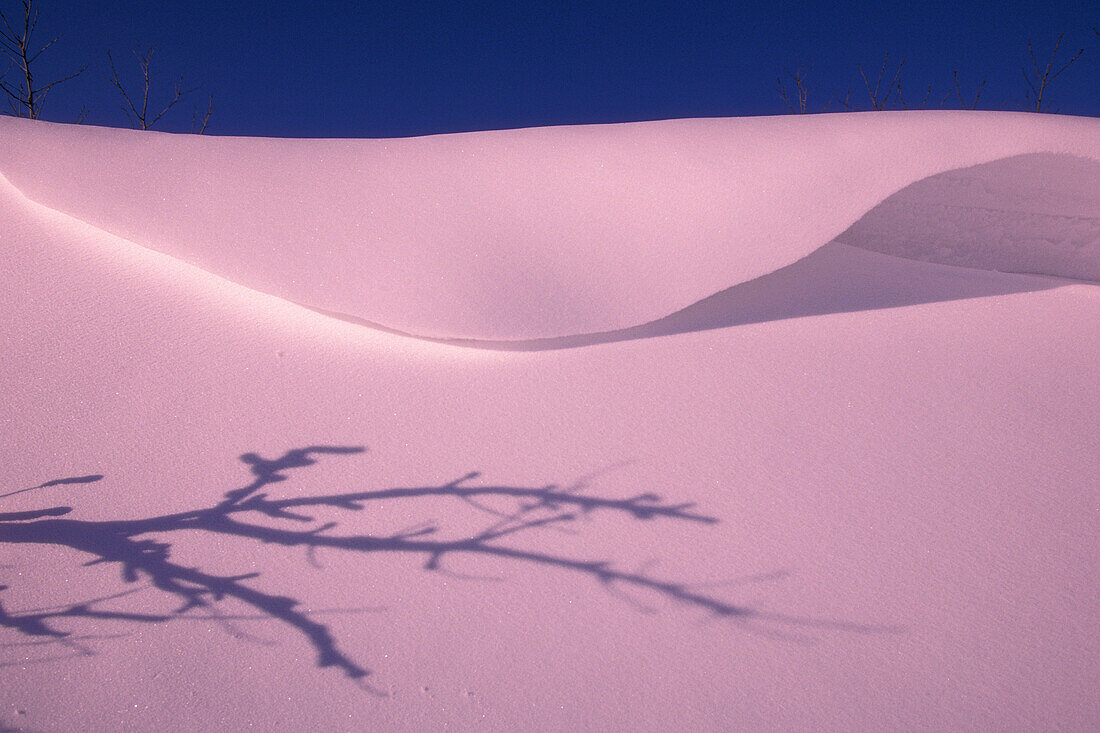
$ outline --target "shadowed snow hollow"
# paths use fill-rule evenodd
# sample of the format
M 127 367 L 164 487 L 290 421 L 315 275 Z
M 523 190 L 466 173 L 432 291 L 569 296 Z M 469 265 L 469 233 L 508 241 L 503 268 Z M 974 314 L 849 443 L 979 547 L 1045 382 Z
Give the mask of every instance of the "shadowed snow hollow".
M 1010 272 L 1043 274 L 1100 281 L 1100 161 L 1066 155 L 1033 154 L 1018 156 L 936 175 L 912 184 L 875 207 L 837 239 L 843 243 L 906 258 L 972 268 Z

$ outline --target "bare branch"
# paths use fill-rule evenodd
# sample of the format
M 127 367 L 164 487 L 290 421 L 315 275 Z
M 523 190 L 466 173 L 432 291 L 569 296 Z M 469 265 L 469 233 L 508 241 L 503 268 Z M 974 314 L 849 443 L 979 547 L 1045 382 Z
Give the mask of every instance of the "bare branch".
M 794 84 L 795 102 L 791 101 L 790 96 L 781 77 L 777 77 L 777 90 L 791 112 L 797 114 L 805 114 L 807 110 L 807 102 L 810 89 L 806 86 L 806 79 L 813 67 L 804 67 L 799 65 L 794 72 L 785 67 L 784 71 Z
M 150 127 L 155 123 L 184 96 L 198 90 L 201 87 L 195 87 L 185 90 L 182 89 L 182 77 L 180 77 L 175 85 L 173 97 L 157 115 L 149 122 Z
M 1058 77 L 1084 53 L 1084 49 L 1082 48 L 1057 71 L 1048 80 L 1052 81 Z
M 925 109 L 929 97 L 930 97 L 932 89 L 932 85 L 930 83 L 927 88 L 926 93 L 924 97 L 921 102 L 920 109 Z
M 32 55 L 30 57 L 27 61 L 31 62 L 35 61 L 40 55 L 51 47 L 55 43 L 59 40 L 60 36 L 56 36 Z
M 214 110 L 213 95 L 209 95 L 207 108 L 201 120 L 198 120 L 198 108 L 193 108 L 192 122 L 191 129 L 192 133 L 200 135 L 204 133 L 210 118 Z
M 1025 94 L 1025 106 L 1029 108 L 1033 107 L 1035 112 L 1049 111 L 1049 102 L 1044 99 L 1048 86 L 1082 56 L 1084 48 L 1079 51 L 1055 71 L 1056 58 L 1064 37 L 1064 33 L 1058 36 L 1049 60 L 1042 69 L 1035 55 L 1034 49 L 1030 37 L 1027 43 L 1028 52 L 1033 72 L 1030 76 L 1025 68 L 1021 69 L 1029 90 Z
M 109 51 L 108 57 L 112 75 L 111 82 L 119 91 L 125 103 L 123 107 L 132 126 L 146 131 L 154 125 L 174 106 L 185 96 L 197 91 L 200 87 L 184 89 L 182 75 L 177 81 L 172 90 L 172 95 L 167 103 L 155 115 L 149 112 L 150 93 L 153 77 L 159 74 L 151 71 L 151 61 L 155 48 L 151 46 L 143 50 L 140 44 L 136 44 L 132 51 L 137 60 L 141 76 L 141 98 L 140 109 L 122 83 Z
M 891 90 L 900 94 L 900 84 L 899 80 L 901 71 L 906 59 L 903 57 L 896 71 L 893 79 L 891 83 L 891 87 L 884 100 L 884 105 L 889 102 L 890 95 L 889 91 Z M 885 61 L 884 66 L 885 68 Z
M 861 64 L 856 63 L 859 70 L 872 104 L 872 109 L 879 111 L 887 109 L 889 104 L 890 98 L 896 94 L 900 94 L 900 74 L 906 59 L 903 57 L 890 82 L 884 90 L 881 86 L 888 66 L 889 54 L 887 52 L 873 88 Z
M 21 104 L 23 101 L 23 97 L 16 88 L 9 85 L 8 83 L 0 81 L 0 90 L 2 90 L 9 95 L 15 100 Z
M 49 83 L 35 90 L 35 94 L 44 97 L 46 92 L 56 85 L 74 78 L 88 69 L 87 63 L 77 71 L 67 76 Z
M 953 72 L 955 90 L 959 103 L 963 109 L 972 110 L 976 109 L 983 89 L 986 83 L 987 79 L 983 79 L 979 85 L 972 102 L 969 104 L 962 98 L 958 75 L 958 71 L 956 68 Z
M 896 95 L 902 108 L 908 110 L 909 108 L 908 104 L 904 98 L 902 86 L 899 81 L 896 86 Z M 925 109 L 932 90 L 932 85 L 929 84 L 917 110 L 918 109 Z
M 5 82 L 0 82 L 0 86 L 9 96 L 9 106 L 13 115 L 34 119 L 38 119 L 47 92 L 58 84 L 73 79 L 87 69 L 86 65 L 74 73 L 40 86 L 35 85 L 32 66 L 39 57 L 56 43 L 59 37 L 54 38 L 36 50 L 32 50 L 31 37 L 37 24 L 38 10 L 34 0 L 23 0 L 23 21 L 21 30 L 16 29 L 4 14 L 0 11 L 0 47 L 9 60 L 8 71 L 15 67 L 21 72 L 22 80 L 18 86 Z
M 846 89 L 844 100 L 839 99 L 836 101 L 848 111 L 862 111 L 860 107 L 852 103 L 850 97 L 851 94 L 850 89 Z
M 2 22 L 4 29 L 0 33 L 5 38 L 18 38 L 19 34 L 13 28 L 2 11 L 0 11 L 0 22 Z
M 796 113 L 796 111 L 788 96 L 787 92 L 784 86 L 781 76 L 777 76 L 777 84 L 776 89 L 791 113 Z
M 107 54 L 112 75 L 111 80 L 112 84 L 118 89 L 126 103 L 122 108 L 131 122 L 131 125 L 136 127 L 137 111 L 125 88 L 122 86 L 117 73 L 110 50 L 108 50 Z

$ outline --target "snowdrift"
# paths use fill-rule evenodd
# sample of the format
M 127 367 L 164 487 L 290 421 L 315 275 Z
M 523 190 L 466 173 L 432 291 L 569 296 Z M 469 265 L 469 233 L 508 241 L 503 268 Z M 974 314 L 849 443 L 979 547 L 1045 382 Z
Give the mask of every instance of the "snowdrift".
M 867 249 L 944 263 L 1095 279 L 1100 268 L 1095 242 L 1100 149 L 1095 120 L 1012 114 L 937 112 L 913 116 L 901 114 L 695 120 L 500 131 L 390 140 L 288 140 L 196 137 L 0 120 L 0 173 L 31 199 L 107 231 L 249 287 L 321 311 L 423 337 L 518 341 L 621 330 L 658 320 L 709 296 L 796 262 L 836 238 Z M 958 221 L 957 211 L 973 217 L 979 206 L 986 220 Z M 1015 212 L 1007 223 L 999 210 Z
M 41 730 L 1097 730 L 1100 718 L 1094 680 L 1100 678 L 1097 481 L 1100 470 L 1100 288 L 1097 284 L 1099 123 L 1095 120 L 1019 114 L 939 112 L 663 122 L 364 141 L 193 138 L 0 119 L 0 730 Z

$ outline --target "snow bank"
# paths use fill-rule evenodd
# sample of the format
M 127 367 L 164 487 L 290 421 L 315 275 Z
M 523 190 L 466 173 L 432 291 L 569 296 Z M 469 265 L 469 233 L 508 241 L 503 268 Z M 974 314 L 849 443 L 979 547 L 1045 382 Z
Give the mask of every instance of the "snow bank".
M 394 140 L 289 140 L 199 137 L 38 123 L 0 118 L 0 172 L 32 199 L 149 248 L 180 258 L 235 282 L 309 307 L 421 336 L 516 340 L 605 332 L 651 322 L 740 283 L 790 264 L 824 245 L 898 190 L 936 174 L 1029 153 L 1065 154 L 1100 159 L 1097 120 L 1021 114 L 928 112 L 670 121 L 457 134 Z M 849 234 L 862 246 L 889 252 L 878 215 Z M 1028 169 L 1053 181 L 1065 179 L 1060 162 Z M 1096 174 L 1071 163 L 1064 173 L 1086 175 L 1080 189 Z M 927 211 L 907 215 L 910 230 Z
M 217 140 L 66 127 L 0 118 L 0 222 L 0 728 L 35 730 L 1096 730 L 1100 715 L 1094 680 L 1100 678 L 1097 481 L 1100 470 L 1100 286 L 1063 276 L 1084 265 L 1090 215 L 1096 121 L 1029 115 L 933 113 L 675 122 L 386 141 Z M 918 232 L 928 226 L 978 267 L 1036 265 L 1058 277 L 932 263 Z M 424 333 L 477 335 L 465 349 L 348 323 L 356 313 Z M 974 207 L 973 214 L 942 213 L 944 198 Z

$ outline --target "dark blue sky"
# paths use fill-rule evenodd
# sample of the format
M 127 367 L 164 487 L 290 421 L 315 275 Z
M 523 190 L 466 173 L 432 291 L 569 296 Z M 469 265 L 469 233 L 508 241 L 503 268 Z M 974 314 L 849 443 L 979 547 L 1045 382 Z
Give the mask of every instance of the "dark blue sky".
M 164 99 L 176 75 L 214 95 L 216 108 L 208 129 L 210 134 L 321 137 L 391 136 L 557 124 L 640 120 L 678 117 L 776 114 L 788 111 L 774 88 L 782 68 L 812 64 L 810 111 L 850 90 L 850 100 L 864 108 L 869 104 L 856 63 L 876 72 L 885 55 L 906 60 L 901 79 L 909 99 L 919 98 L 931 82 L 933 106 L 956 107 L 951 71 L 958 67 L 964 92 L 971 93 L 988 76 L 980 107 L 1018 109 L 1026 88 L 1021 72 L 1029 37 L 1045 62 L 1059 33 L 1066 33 L 1061 60 L 1085 47 L 1085 53 L 1048 91 L 1054 109 L 1063 113 L 1100 116 L 1100 38 L 1091 29 L 1100 24 L 1096 2 L 818 2 L 566 2 L 514 1 L 424 2 L 406 1 L 314 2 L 175 0 L 40 0 L 39 42 L 60 34 L 62 39 L 39 60 L 40 78 L 51 78 L 88 63 L 88 72 L 52 91 L 42 118 L 70 122 L 85 103 L 88 123 L 126 126 L 116 91 L 109 84 L 106 51 L 111 48 L 123 78 L 137 84 L 137 66 L 129 51 L 135 40 L 155 46 L 154 69 L 164 72 L 153 91 L 154 102 Z M 190 126 L 192 106 L 206 101 L 197 93 L 166 116 L 157 129 L 183 132 Z M 18 0 L 0 0 L 8 19 L 21 13 Z

